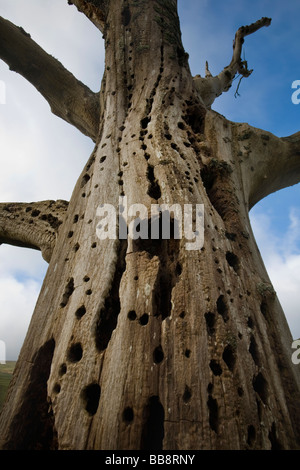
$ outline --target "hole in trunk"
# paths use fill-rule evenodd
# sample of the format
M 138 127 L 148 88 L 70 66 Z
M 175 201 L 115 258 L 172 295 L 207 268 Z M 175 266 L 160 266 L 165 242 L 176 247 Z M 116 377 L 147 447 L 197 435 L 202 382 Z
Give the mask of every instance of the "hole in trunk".
M 191 390 L 186 384 L 185 389 L 183 396 L 183 401 L 186 403 L 188 403 L 190 400 L 192 396 L 192 394 Z
M 228 309 L 227 305 L 225 301 L 224 295 L 220 295 L 217 301 L 217 310 L 218 312 L 222 317 L 225 323 L 226 322 L 227 322 L 229 318 L 228 315 Z
M 74 290 L 74 280 L 72 277 L 68 282 L 64 293 L 63 296 L 62 301 L 60 305 L 62 308 L 66 306 L 68 302 L 70 297 L 72 294 Z
M 267 405 L 268 393 L 268 385 L 266 380 L 262 374 L 263 373 L 259 373 L 258 375 L 253 378 L 253 387 L 265 405 L 266 403 Z
M 215 360 L 211 360 L 209 365 L 212 371 L 215 376 L 220 376 L 222 373 L 222 368 L 219 363 Z
M 153 359 L 156 364 L 158 364 L 162 362 L 164 358 L 164 355 L 163 350 L 161 345 L 160 345 L 156 348 L 155 349 L 153 355 Z
M 85 410 L 88 412 L 90 416 L 96 415 L 95 414 L 98 408 L 101 393 L 101 389 L 99 385 L 97 383 L 93 383 L 85 387 L 81 393 L 81 397 L 83 401 Z
M 212 336 L 215 332 L 215 327 L 214 329 L 215 323 L 215 314 L 211 312 L 207 312 L 206 314 L 205 312 L 205 318 L 207 327 L 207 331 L 210 336 Z
M 269 316 L 268 315 L 268 306 L 266 302 L 264 300 L 262 303 L 261 301 L 260 308 L 261 312 L 264 316 L 265 317 Z
M 123 412 L 123 420 L 126 424 L 130 424 L 133 421 L 134 417 L 134 413 L 132 408 L 130 407 L 126 407 Z
M 254 426 L 249 424 L 248 429 L 247 444 L 251 447 L 253 446 L 255 441 L 256 435 L 256 431 Z
M 277 437 L 276 426 L 274 422 L 273 421 L 271 429 L 269 433 L 268 437 L 271 443 L 271 450 L 282 450 L 282 446 L 279 441 Z
M 228 251 L 226 254 L 226 259 L 230 267 L 231 266 L 238 275 L 239 272 L 239 260 L 237 256 L 233 253 Z
M 80 187 L 83 188 L 87 183 L 90 179 L 90 176 L 87 174 L 85 174 L 82 178 Z
M 153 396 L 149 398 L 149 399 L 147 404 L 144 409 L 143 414 L 143 421 L 144 423 L 142 431 L 141 442 L 141 450 L 161 450 L 163 446 L 164 430 L 164 409 L 160 401 L 158 396 Z
M 222 358 L 226 364 L 230 371 L 233 371 L 236 360 L 236 356 L 234 348 L 229 344 L 225 348 L 222 355 Z
M 127 317 L 128 315 L 128 319 L 132 321 L 134 321 L 137 317 L 136 313 L 133 309 L 132 311 L 129 311 Z
M 75 313 L 75 315 L 77 319 L 81 319 L 85 314 L 86 313 L 86 309 L 84 305 L 80 307 L 79 307 Z
M 214 432 L 218 433 L 218 427 L 219 413 L 217 400 L 215 399 L 210 395 L 208 399 L 207 404 L 209 411 L 209 423 L 210 427 Z
M 73 363 L 79 362 L 81 360 L 83 353 L 82 347 L 80 343 L 79 342 L 71 345 L 68 351 L 67 357 L 68 361 L 72 362 Z
M 161 196 L 161 190 L 158 182 L 155 178 L 154 172 L 154 168 L 153 166 L 148 164 L 147 173 L 147 178 L 149 182 L 148 192 L 147 192 L 150 197 L 156 200 L 158 200 Z
M 65 373 L 66 375 L 67 369 L 67 367 L 65 363 L 61 364 L 61 365 L 59 369 L 59 376 L 62 377 Z
M 139 320 L 139 323 L 143 326 L 147 325 L 149 320 L 149 315 L 145 313 L 145 314 L 142 315 Z
M 258 366 L 260 366 L 260 361 L 258 353 L 257 345 L 253 335 L 251 335 L 250 345 L 249 347 L 249 351 L 253 359 L 255 364 Z

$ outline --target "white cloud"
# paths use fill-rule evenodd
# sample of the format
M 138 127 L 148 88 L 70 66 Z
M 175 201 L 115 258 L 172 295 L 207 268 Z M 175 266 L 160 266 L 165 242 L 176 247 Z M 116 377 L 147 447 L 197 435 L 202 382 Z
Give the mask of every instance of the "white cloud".
M 94 145 L 92 141 L 84 136 L 77 130 L 52 114 L 48 104 L 32 85 L 19 75 L 10 71 L 5 63 L 0 60 L 0 80 L 5 83 L 5 104 L 0 105 L 0 202 L 35 201 L 47 199 L 70 199 L 75 183 L 91 153 Z M 76 77 L 84 82 L 95 91 L 99 90 L 103 71 L 104 52 L 100 33 L 77 9 L 60 0 L 15 0 L 11 2 L 1 2 L 1 15 L 28 31 L 36 42 L 48 52 L 60 60 Z M 15 359 L 23 342 L 36 302 L 47 266 L 40 253 L 36 251 L 0 245 L 0 339 L 6 342 L 8 359 Z
M 11 360 L 17 358 L 24 339 L 25 332 L 27 331 L 34 307 L 40 290 L 40 286 L 38 282 L 31 280 L 20 282 L 13 277 L 5 275 L 5 278 L 0 277 L 0 289 L 1 307 L 0 324 L 1 340 L 5 342 L 6 346 L 6 359 Z
M 254 233 L 266 267 L 269 275 L 284 311 L 293 337 L 300 338 L 300 210 L 291 207 L 289 215 L 290 223 L 282 237 L 274 233 L 272 227 L 272 221 L 270 216 L 264 213 L 254 212 L 251 216 L 251 222 Z

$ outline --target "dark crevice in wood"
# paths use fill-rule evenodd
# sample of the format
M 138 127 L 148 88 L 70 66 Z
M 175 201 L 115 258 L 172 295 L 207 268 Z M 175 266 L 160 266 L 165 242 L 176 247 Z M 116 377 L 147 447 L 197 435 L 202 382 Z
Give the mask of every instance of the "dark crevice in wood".
M 143 415 L 143 426 L 141 439 L 141 443 L 140 450 L 162 450 L 163 446 L 164 430 L 164 415 L 165 417 L 164 409 L 160 401 L 158 396 L 151 396 L 148 401 L 148 402 L 144 408 Z
M 119 291 L 122 277 L 126 267 L 127 238 L 126 240 L 120 240 L 118 249 L 118 253 L 114 276 L 112 282 L 109 292 L 104 301 L 104 305 L 100 310 L 97 321 L 95 331 L 95 341 L 98 351 L 104 351 L 107 347 L 113 332 L 117 325 L 118 316 L 120 312 L 121 307 Z
M 10 441 L 3 447 L 8 450 L 57 450 L 57 436 L 51 404 L 48 400 L 47 383 L 49 377 L 51 365 L 55 347 L 55 342 L 52 338 L 44 344 L 36 353 L 32 360 L 32 366 L 28 383 L 29 384 L 23 396 L 22 403 L 19 412 L 15 415 L 10 428 Z
M 87 411 L 90 416 L 92 416 L 96 414 L 98 407 L 101 394 L 101 390 L 100 386 L 96 383 L 91 383 L 82 390 L 81 395 L 85 410 Z
M 73 292 L 75 288 L 74 285 L 74 280 L 72 277 L 68 282 L 63 295 L 62 300 L 60 304 L 60 307 L 64 308 L 68 303 L 69 299 Z
M 211 394 L 210 394 L 208 399 L 207 404 L 209 411 L 209 424 L 211 429 L 216 433 L 218 433 L 219 423 L 219 409 L 218 405 L 217 400 L 213 398 Z

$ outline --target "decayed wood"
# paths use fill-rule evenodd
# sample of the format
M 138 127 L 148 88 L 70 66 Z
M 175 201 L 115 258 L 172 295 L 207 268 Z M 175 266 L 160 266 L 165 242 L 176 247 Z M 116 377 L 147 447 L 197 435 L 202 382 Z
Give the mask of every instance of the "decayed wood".
M 207 61 L 206 64 L 206 75 L 204 79 L 199 75 L 194 76 L 194 83 L 205 105 L 210 107 L 218 96 L 229 90 L 237 73 L 243 77 L 247 77 L 251 74 L 253 70 L 249 70 L 247 62 L 242 60 L 241 55 L 243 42 L 246 36 L 254 33 L 261 28 L 271 24 L 271 19 L 265 17 L 249 25 L 240 27 L 236 33 L 233 45 L 233 54 L 232 59 L 229 65 L 223 69 L 219 75 L 213 77 L 209 71 Z
M 47 273 L 0 419 L 2 449 L 280 449 L 299 448 L 299 372 L 290 359 L 292 338 L 283 313 L 260 256 L 251 228 L 248 213 L 249 207 L 280 183 L 272 183 L 285 168 L 285 185 L 299 181 L 299 176 L 289 178 L 289 161 L 296 172 L 298 136 L 281 139 L 250 127 L 233 123 L 204 106 L 195 87 L 181 42 L 176 0 L 120 2 L 110 2 L 107 16 L 105 72 L 101 92 L 103 105 L 100 131 L 94 152 L 85 166 L 74 189 L 64 221 L 60 228 Z M 149 213 L 143 216 L 147 223 L 152 204 L 205 204 L 205 237 L 202 249 L 187 251 L 185 239 L 132 240 L 100 239 L 96 235 L 99 222 L 98 206 L 109 203 L 126 219 L 127 208 L 136 203 L 143 204 Z M 266 189 L 259 189 L 257 183 L 267 174 Z M 275 164 L 269 164 L 276 146 Z M 283 155 L 285 167 L 281 167 L 279 154 Z
M 58 230 L 64 219 L 68 205 L 66 201 L 61 200 L 57 201 L 45 201 L 30 203 L 0 203 L 0 244 L 4 243 L 24 247 L 40 250 L 45 260 L 49 263 L 54 248 L 57 236 Z
M 53 113 L 76 127 L 84 134 L 96 141 L 99 128 L 99 121 L 100 109 L 99 94 L 93 92 L 85 85 L 78 80 L 56 59 L 47 53 L 37 44 L 31 39 L 30 35 L 22 28 L 17 26 L 0 16 L 0 58 L 5 61 L 12 70 L 20 74 L 28 80 L 43 96 L 48 102 Z

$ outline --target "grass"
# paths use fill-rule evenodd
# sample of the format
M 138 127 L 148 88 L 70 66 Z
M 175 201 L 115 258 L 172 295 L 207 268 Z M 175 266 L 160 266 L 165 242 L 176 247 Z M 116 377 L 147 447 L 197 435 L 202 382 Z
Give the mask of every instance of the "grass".
M 16 362 L 14 361 L 7 361 L 6 364 L 0 364 L 0 409 L 1 409 L 6 396 L 7 391 L 12 375 Z

